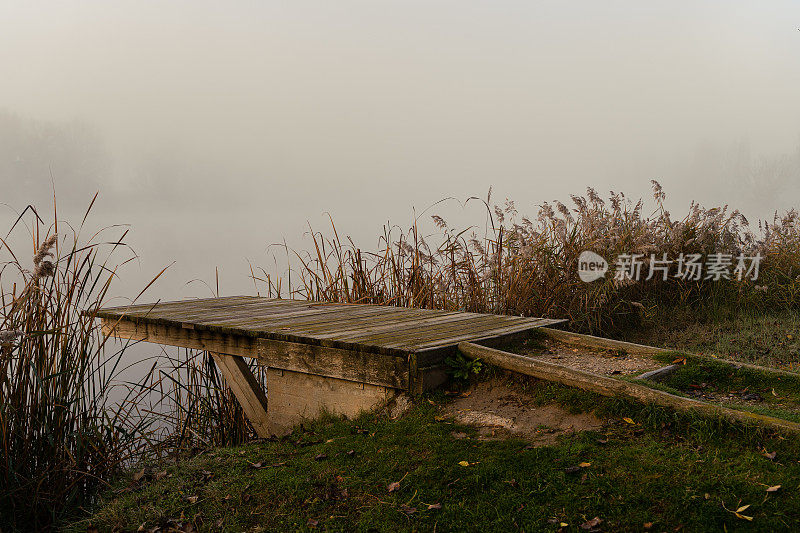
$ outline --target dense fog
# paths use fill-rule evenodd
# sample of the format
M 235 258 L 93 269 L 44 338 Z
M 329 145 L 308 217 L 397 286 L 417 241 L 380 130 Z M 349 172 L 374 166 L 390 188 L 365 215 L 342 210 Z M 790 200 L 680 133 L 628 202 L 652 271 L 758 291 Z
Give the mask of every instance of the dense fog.
M 602 193 L 619 189 L 634 197 L 648 196 L 650 179 L 661 181 L 676 216 L 691 202 L 739 207 L 753 220 L 800 204 L 800 4 L 793 2 L 485 2 L 467 1 L 415 2 L 34 2 L 5 0 L 0 6 L 0 225 L 7 229 L 26 205 L 33 204 L 50 217 L 55 186 L 59 218 L 79 223 L 95 192 L 100 191 L 88 228 L 130 224 L 129 241 L 141 259 L 127 267 L 115 294 L 131 296 L 166 264 L 175 263 L 144 300 L 211 295 L 198 278 L 212 284 L 218 266 L 223 295 L 253 292 L 247 260 L 270 269 L 270 244 L 284 241 L 301 248 L 309 224 L 324 230 L 331 214 L 340 233 L 352 235 L 358 244 L 374 248 L 386 220 L 405 226 L 418 213 L 441 198 L 483 196 L 492 185 L 495 201 L 512 198 L 521 212 L 535 213 L 537 204 L 594 187 Z M 481 209 L 450 203 L 434 208 L 463 224 L 483 223 Z

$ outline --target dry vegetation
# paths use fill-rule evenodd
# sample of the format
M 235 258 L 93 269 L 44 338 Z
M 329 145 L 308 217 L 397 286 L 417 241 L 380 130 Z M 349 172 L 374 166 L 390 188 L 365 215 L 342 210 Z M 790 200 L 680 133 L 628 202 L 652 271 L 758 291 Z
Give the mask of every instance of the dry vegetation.
M 106 479 L 147 442 L 138 437 L 146 431 L 147 420 L 130 416 L 138 393 L 134 388 L 120 394 L 120 401 L 112 406 L 109 401 L 113 379 L 119 367 L 121 352 L 104 351 L 104 339 L 92 315 L 103 302 L 114 275 L 114 252 L 122 246 L 124 235 L 110 243 L 101 243 L 99 234 L 80 245 L 79 229 L 67 228 L 57 237 L 58 226 L 42 229 L 42 221 L 34 209 L 28 207 L 33 223 L 29 228 L 34 252 L 30 270 L 26 269 L 27 262 L 10 248 L 7 237 L 0 242 L 12 259 L 2 264 L 0 289 L 2 345 L 0 349 L 0 441 L 4 457 L 0 465 L 0 514 L 6 523 L 26 524 L 32 528 L 43 528 L 59 516 L 63 509 L 85 504 L 91 499 L 99 483 Z M 12 231 L 24 220 L 21 215 Z
M 606 202 L 590 189 L 585 197 L 572 197 L 573 206 L 544 203 L 533 221 L 518 214 L 512 202 L 494 208 L 490 196 L 483 202 L 489 220 L 483 230 L 451 228 L 444 219 L 434 216 L 435 234 L 425 234 L 418 218 L 407 232 L 385 227 L 378 252 L 364 252 L 349 239 L 341 240 L 333 227 L 330 235 L 311 232 L 311 253 L 296 253 L 301 265 L 282 281 L 262 271 L 252 277 L 272 296 L 567 318 L 580 330 L 607 334 L 634 324 L 651 308 L 678 303 L 766 309 L 796 309 L 800 302 L 800 220 L 794 210 L 753 231 L 740 213 L 723 208 L 706 209 L 693 204 L 685 217 L 675 220 L 663 207 L 664 193 L 654 182 L 655 210 L 643 215 L 644 205 L 615 192 Z M 129 383 L 117 378 L 125 369 L 122 357 L 129 345 L 107 342 L 93 314 L 104 305 L 118 268 L 127 261 L 117 259 L 125 234 L 104 241 L 104 231 L 82 240 L 81 228 L 46 226 L 36 211 L 28 207 L 1 242 L 4 260 L 0 267 L 0 440 L 4 452 L 0 469 L 0 526 L 44 528 L 91 502 L 97 490 L 129 462 L 150 454 L 180 453 L 199 447 L 239 444 L 253 437 L 252 429 L 207 354 L 188 352 L 159 356 L 140 381 Z M 608 279 L 589 284 L 579 281 L 576 269 L 577 255 L 588 248 L 609 259 L 623 253 L 661 254 L 760 253 L 764 258 L 759 281 L 685 282 L 674 278 L 627 284 Z M 32 245 L 30 254 L 14 250 L 8 235 L 26 228 Z
M 0 466 L 0 529 L 43 530 L 93 501 L 97 491 L 130 463 L 150 456 L 184 452 L 199 446 L 239 444 L 251 438 L 252 430 L 207 354 L 180 352 L 175 356 L 162 355 L 143 373 L 130 372 L 130 367 L 143 363 L 123 357 L 130 344 L 112 342 L 103 335 L 94 314 L 107 303 L 110 288 L 120 266 L 131 259 L 120 259 L 126 233 L 104 240 L 112 227 L 83 240 L 80 228 L 45 226 L 36 210 L 29 206 L 0 242 L 4 256 L 10 259 L 0 264 L 0 445 L 3 451 Z M 30 260 L 12 245 L 14 232 L 26 233 L 33 245 Z
M 481 235 L 473 228 L 451 228 L 442 217 L 432 216 L 437 232 L 426 235 L 418 218 L 407 232 L 385 226 L 377 253 L 362 250 L 349 239 L 341 239 L 333 226 L 329 235 L 312 231 L 309 252 L 295 253 L 302 267 L 292 272 L 292 287 L 262 271 L 252 276 L 265 287 L 265 294 L 317 300 L 342 301 L 571 319 L 573 329 L 606 335 L 637 323 L 648 307 L 679 303 L 695 305 L 719 304 L 757 309 L 792 309 L 800 305 L 800 219 L 794 209 L 768 223 L 760 221 L 755 232 L 741 213 L 726 206 L 707 209 L 693 202 L 686 216 L 676 220 L 663 206 L 665 195 L 660 185 L 653 181 L 654 211 L 646 216 L 643 201 L 632 202 L 621 193 L 612 193 L 606 202 L 591 188 L 585 196 L 572 196 L 572 209 L 560 202 L 542 204 L 535 219 L 522 217 L 508 199 L 502 207 L 491 205 L 491 191 L 484 203 L 489 220 Z M 593 250 L 611 262 L 620 254 L 641 254 L 674 259 L 682 253 L 707 255 L 717 253 L 763 257 L 759 280 L 686 281 L 674 278 L 676 264 L 665 282 L 657 276 L 648 282 L 620 282 L 609 276 L 598 282 L 584 283 L 577 276 L 577 258 L 583 250 Z

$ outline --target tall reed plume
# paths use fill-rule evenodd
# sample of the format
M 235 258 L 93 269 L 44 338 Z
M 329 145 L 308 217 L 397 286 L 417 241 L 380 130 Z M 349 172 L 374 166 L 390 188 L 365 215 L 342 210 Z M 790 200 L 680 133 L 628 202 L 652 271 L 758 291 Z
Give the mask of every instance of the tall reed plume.
M 119 402 L 109 401 L 122 354 L 103 351 L 105 340 L 93 315 L 104 303 L 117 267 L 110 261 L 123 246 L 124 234 L 105 243 L 100 242 L 102 232 L 83 242 L 79 230 L 70 229 L 57 237 L 57 223 L 46 229 L 36 210 L 29 206 L 0 243 L 3 254 L 11 258 L 0 266 L 0 439 L 3 455 L 0 464 L 0 528 L 39 530 L 51 527 L 64 513 L 89 503 L 96 490 L 147 444 L 148 419 L 132 416 L 132 407 L 137 401 L 138 387 L 118 392 Z M 13 250 L 10 237 L 26 215 L 31 216 L 30 235 L 34 248 L 30 266 Z
M 741 212 L 724 207 L 707 209 L 693 202 L 684 218 L 674 219 L 664 206 L 665 192 L 654 180 L 652 213 L 644 214 L 644 201 L 630 201 L 624 194 L 612 192 L 606 202 L 590 187 L 585 196 L 571 196 L 571 207 L 559 201 L 541 203 L 535 218 L 520 216 L 513 201 L 506 200 L 502 206 L 492 205 L 491 191 L 485 200 L 469 199 L 481 203 L 489 221 L 481 232 L 472 227 L 452 228 L 441 216 L 432 216 L 432 233 L 424 233 L 423 222 L 418 216 L 406 232 L 392 225 L 384 228 L 376 251 L 365 251 L 348 238 L 342 240 L 333 226 L 329 234 L 310 232 L 309 252 L 292 252 L 300 265 L 283 276 L 271 275 L 263 268 L 250 274 L 266 295 L 308 299 L 562 318 L 569 319 L 571 328 L 592 333 L 607 333 L 636 324 L 651 306 L 678 303 L 700 304 L 714 302 L 759 309 L 768 307 L 795 308 L 800 304 L 800 223 L 794 210 L 770 223 L 760 223 L 758 238 Z M 759 280 L 691 281 L 676 279 L 674 263 L 666 281 L 659 276 L 637 283 L 610 277 L 588 284 L 578 278 L 578 255 L 585 250 L 592 250 L 612 262 L 621 254 L 644 254 L 643 272 L 647 273 L 650 255 L 675 259 L 681 254 L 763 255 Z

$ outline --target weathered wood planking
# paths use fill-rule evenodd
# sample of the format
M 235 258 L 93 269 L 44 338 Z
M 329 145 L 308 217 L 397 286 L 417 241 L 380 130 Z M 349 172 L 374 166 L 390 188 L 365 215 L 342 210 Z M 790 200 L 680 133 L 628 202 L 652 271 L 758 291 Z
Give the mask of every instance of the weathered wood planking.
M 256 346 L 243 339 L 263 339 L 390 356 L 406 356 L 415 352 L 440 353 L 435 349 L 448 348 L 455 350 L 458 342 L 493 339 L 560 322 L 556 320 L 355 304 L 327 303 L 239 296 L 141 305 L 102 309 L 96 316 L 105 319 L 107 329 L 126 333 L 129 338 L 144 339 L 143 335 L 148 334 L 151 341 L 193 348 L 207 349 L 229 354 L 224 350 L 205 346 L 220 344 L 232 345 L 238 355 L 253 357 L 259 355 Z M 156 336 L 154 326 L 165 327 Z M 171 328 L 194 331 L 192 335 Z
M 535 328 L 559 322 L 555 320 L 354 304 L 327 303 L 247 297 L 230 297 L 102 309 L 96 316 L 103 320 L 103 332 L 109 336 L 209 351 L 259 435 L 283 434 L 305 417 L 312 418 L 325 410 L 350 416 L 372 408 L 403 390 L 417 394 L 441 384 L 447 377 L 443 360 L 446 355 L 455 352 L 460 341 L 502 342 L 530 332 Z M 258 358 L 258 363 L 267 367 L 267 384 L 269 396 L 265 396 L 242 357 Z
M 409 371 L 407 358 L 389 356 L 297 343 L 260 339 L 258 343 L 258 358 L 260 363 L 269 367 L 349 380 L 364 383 L 405 390 L 409 388 Z

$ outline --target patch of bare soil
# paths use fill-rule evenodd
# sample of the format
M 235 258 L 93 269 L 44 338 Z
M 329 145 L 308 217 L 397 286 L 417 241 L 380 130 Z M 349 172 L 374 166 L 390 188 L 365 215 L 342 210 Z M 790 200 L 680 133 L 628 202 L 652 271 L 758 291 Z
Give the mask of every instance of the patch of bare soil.
M 659 368 L 664 365 L 650 358 L 604 350 L 596 350 L 560 343 L 551 339 L 542 339 L 528 349 L 524 347 L 517 352 L 527 356 L 539 358 L 545 361 L 583 371 L 607 376 L 620 375 L 634 375 Z
M 537 406 L 531 397 L 498 379 L 480 383 L 444 407 L 444 414 L 453 417 L 459 423 L 476 426 L 482 438 L 500 438 L 512 436 L 519 436 L 530 440 L 532 444 L 541 446 L 555 443 L 558 436 L 582 431 L 602 429 L 603 422 L 591 413 L 572 414 L 558 405 Z M 455 438 L 464 438 L 464 434 L 454 433 Z

